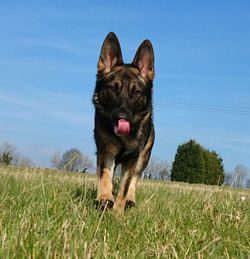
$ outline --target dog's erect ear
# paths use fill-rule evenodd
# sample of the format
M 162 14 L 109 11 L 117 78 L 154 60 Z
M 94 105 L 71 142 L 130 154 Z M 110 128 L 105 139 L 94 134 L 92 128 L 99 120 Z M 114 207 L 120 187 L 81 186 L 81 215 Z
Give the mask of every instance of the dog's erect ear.
M 149 40 L 145 40 L 139 47 L 133 60 L 132 65 L 139 69 L 139 70 L 141 74 L 145 79 L 152 80 L 154 79 L 154 54 L 153 47 L 150 41 Z
M 107 73 L 111 71 L 113 67 L 119 65 L 123 65 L 123 63 L 121 49 L 120 44 L 116 35 L 112 32 L 110 32 L 106 37 L 103 43 L 101 50 L 101 52 L 98 63 L 98 73 Z

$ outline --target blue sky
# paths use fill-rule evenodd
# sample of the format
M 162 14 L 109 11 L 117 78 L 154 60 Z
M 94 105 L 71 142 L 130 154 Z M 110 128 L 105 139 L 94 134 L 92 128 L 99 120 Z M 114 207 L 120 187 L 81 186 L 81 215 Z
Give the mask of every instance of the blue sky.
M 154 45 L 156 74 L 154 85 L 154 111 L 156 131 L 156 141 L 152 156 L 172 162 L 178 145 L 193 138 L 206 147 L 219 153 L 223 157 L 225 169 L 231 171 L 239 162 L 250 168 L 250 5 L 248 1 L 221 1 L 143 1 L 84 1 L 1 1 L 0 6 L 0 122 L 0 143 L 7 141 L 15 145 L 20 153 L 31 158 L 39 166 L 50 166 L 49 160 L 54 152 L 58 150 L 62 152 L 71 147 L 78 148 L 95 160 L 95 146 L 93 138 L 93 122 L 94 110 L 91 100 L 94 88 L 97 62 L 103 40 L 109 31 L 114 31 L 119 38 L 122 48 L 124 62 L 131 62 L 140 43 L 148 37 Z

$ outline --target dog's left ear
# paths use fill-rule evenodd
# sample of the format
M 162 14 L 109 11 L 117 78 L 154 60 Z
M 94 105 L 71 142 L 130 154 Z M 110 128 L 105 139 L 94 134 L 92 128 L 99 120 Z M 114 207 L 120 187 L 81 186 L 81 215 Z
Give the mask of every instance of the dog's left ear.
M 148 80 L 153 80 L 154 78 L 154 54 L 153 47 L 150 41 L 149 40 L 145 40 L 139 47 L 134 58 L 132 65 L 139 69 L 140 73 L 142 77 Z

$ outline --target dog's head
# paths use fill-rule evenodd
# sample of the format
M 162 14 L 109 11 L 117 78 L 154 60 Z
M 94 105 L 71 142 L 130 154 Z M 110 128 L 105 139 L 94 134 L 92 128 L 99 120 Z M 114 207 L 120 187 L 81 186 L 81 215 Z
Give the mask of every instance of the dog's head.
M 136 125 L 138 123 L 152 110 L 152 83 L 154 76 L 154 54 L 152 45 L 149 40 L 145 40 L 139 47 L 131 64 L 124 64 L 123 62 L 120 44 L 115 34 L 110 32 L 105 39 L 102 45 L 100 57 L 98 63 L 98 70 L 96 88 L 93 98 L 93 102 L 97 110 L 113 125 L 114 131 L 117 135 L 126 135 L 130 133 Z

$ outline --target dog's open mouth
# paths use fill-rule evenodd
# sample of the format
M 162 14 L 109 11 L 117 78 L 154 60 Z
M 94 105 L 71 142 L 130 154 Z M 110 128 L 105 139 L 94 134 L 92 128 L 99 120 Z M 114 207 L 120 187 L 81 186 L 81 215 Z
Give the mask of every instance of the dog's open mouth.
M 127 120 L 123 119 L 119 119 L 117 122 L 117 124 L 115 126 L 114 130 L 116 135 L 120 135 L 118 136 L 124 135 L 128 135 L 130 131 L 130 122 Z

